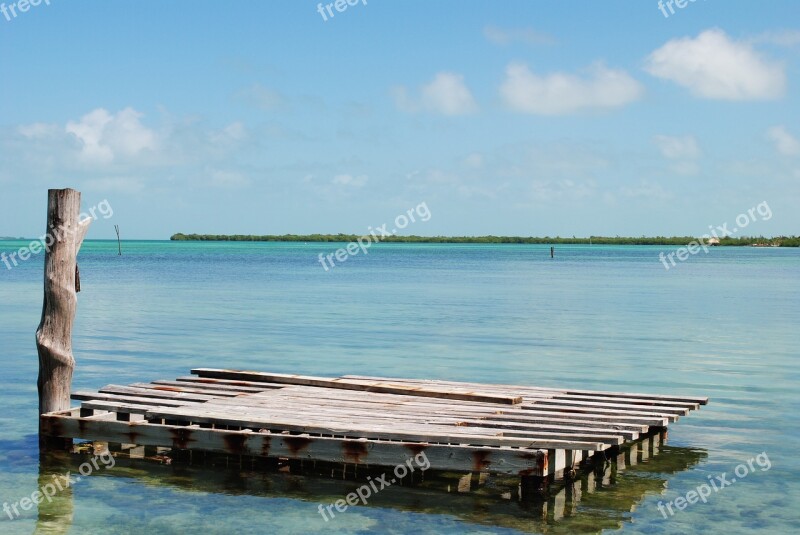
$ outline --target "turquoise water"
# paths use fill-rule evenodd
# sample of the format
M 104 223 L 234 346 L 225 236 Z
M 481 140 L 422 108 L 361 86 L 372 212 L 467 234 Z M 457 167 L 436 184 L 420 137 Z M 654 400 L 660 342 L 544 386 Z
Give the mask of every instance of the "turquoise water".
M 417 377 L 709 396 L 711 404 L 670 426 L 667 451 L 620 478 L 614 486 L 583 498 L 568 518 L 556 520 L 514 504 L 419 489 L 396 489 L 325 524 L 316 508 L 349 492 L 347 482 L 277 474 L 260 475 L 138 464 L 101 471 L 73 486 L 67 506 L 72 519 L 47 532 L 72 533 L 285 533 L 340 532 L 434 533 L 597 532 L 604 528 L 633 533 L 790 533 L 800 525 L 800 463 L 797 459 L 798 432 L 788 419 L 799 412 L 797 367 L 800 315 L 800 249 L 717 248 L 694 256 L 667 271 L 658 259 L 659 247 L 558 246 L 553 260 L 546 246 L 381 244 L 326 273 L 316 257 L 335 251 L 335 244 L 300 244 L 123 242 L 124 256 L 117 256 L 116 242 L 89 241 L 80 255 L 82 286 L 73 342 L 77 365 L 74 389 L 182 376 L 192 367 L 226 367 L 321 375 L 352 374 Z M 41 313 L 41 255 L 9 271 L 0 263 L 0 334 L 4 372 L 0 376 L 0 502 L 14 503 L 38 488 L 35 330 Z M 699 486 L 763 452 L 770 459 L 770 470 L 759 469 L 707 499 L 665 519 L 657 507 Z M 38 517 L 35 507 L 14 520 L 0 516 L 0 533 L 32 533 Z M 15 251 L 25 242 L 0 242 L 0 251 Z

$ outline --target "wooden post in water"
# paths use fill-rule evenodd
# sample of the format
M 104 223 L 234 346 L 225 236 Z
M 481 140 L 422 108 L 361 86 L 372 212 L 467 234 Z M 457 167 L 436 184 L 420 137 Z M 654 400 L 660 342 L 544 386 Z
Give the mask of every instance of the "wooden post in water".
M 72 352 L 72 329 L 76 311 L 79 280 L 77 276 L 77 255 L 92 219 L 79 220 L 81 193 L 72 189 L 50 189 L 48 193 L 47 222 L 45 245 L 44 278 L 44 300 L 41 321 L 36 332 L 36 342 L 39 360 L 38 390 L 40 415 L 51 412 L 68 410 L 70 406 L 70 392 L 75 362 Z M 52 447 L 67 447 L 66 441 L 45 437 L 40 433 L 40 443 Z
M 554 258 L 554 246 L 551 246 L 550 248 L 550 252 L 551 258 Z

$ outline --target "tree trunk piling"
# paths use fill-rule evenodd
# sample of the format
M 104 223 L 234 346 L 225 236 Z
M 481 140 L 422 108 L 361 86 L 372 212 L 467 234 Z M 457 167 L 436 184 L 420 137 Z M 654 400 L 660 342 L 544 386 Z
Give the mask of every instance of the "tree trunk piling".
M 79 222 L 81 193 L 72 189 L 49 189 L 48 194 L 47 221 L 45 245 L 44 276 L 44 297 L 41 321 L 36 332 L 36 343 L 39 360 L 38 390 L 40 415 L 52 412 L 68 410 L 70 406 L 70 392 L 75 363 L 72 351 L 72 331 L 77 305 L 77 292 L 80 284 L 77 266 L 77 256 L 91 222 L 91 217 Z

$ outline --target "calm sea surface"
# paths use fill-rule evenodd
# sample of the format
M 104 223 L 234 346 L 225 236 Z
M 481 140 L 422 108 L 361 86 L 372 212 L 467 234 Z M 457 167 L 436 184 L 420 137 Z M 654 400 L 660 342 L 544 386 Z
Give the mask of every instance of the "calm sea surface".
M 318 254 L 336 251 L 335 244 L 123 242 L 123 256 L 118 256 L 115 242 L 89 241 L 79 255 L 82 283 L 74 340 L 77 367 L 73 389 L 185 376 L 192 367 L 222 367 L 332 376 L 343 374 L 398 376 L 710 396 L 711 404 L 670 426 L 668 445 L 661 455 L 622 474 L 613 485 L 583 497 L 567 518 L 555 518 L 510 502 L 411 488 L 389 489 L 366 507 L 355 507 L 326 524 L 316 510 L 355 489 L 353 482 L 276 474 L 242 476 L 238 470 L 214 470 L 137 464 L 100 471 L 75 484 L 52 523 L 40 521 L 39 533 L 107 534 L 252 533 L 592 533 L 616 529 L 629 533 L 793 533 L 800 527 L 800 433 L 793 418 L 800 413 L 800 249 L 718 248 L 697 255 L 667 271 L 657 258 L 661 247 L 557 246 L 555 259 L 549 259 L 549 246 L 381 244 L 326 273 L 317 260 Z M 42 309 L 42 256 L 9 270 L 0 263 L 0 430 L 0 502 L 15 503 L 39 487 L 35 332 Z M 759 466 L 737 482 L 665 520 L 656 505 L 681 496 L 716 477 L 761 454 L 770 461 L 768 470 Z M 0 534 L 34 533 L 39 516 L 35 507 L 13 520 L 0 515 Z M 25 242 L 0 242 L 0 251 L 13 252 Z

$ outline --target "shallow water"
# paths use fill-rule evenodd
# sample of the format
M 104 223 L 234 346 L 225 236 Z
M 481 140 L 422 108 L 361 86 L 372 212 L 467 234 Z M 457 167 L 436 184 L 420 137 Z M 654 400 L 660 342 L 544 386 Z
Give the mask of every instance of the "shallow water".
M 80 255 L 82 286 L 75 329 L 76 389 L 186 375 L 191 367 L 227 367 L 322 375 L 352 374 L 418 377 L 709 396 L 711 404 L 670 426 L 668 446 L 663 454 L 621 474 L 612 486 L 582 497 L 567 518 L 556 519 L 512 502 L 400 487 L 325 523 L 316 508 L 343 496 L 354 484 L 310 477 L 146 465 L 118 466 L 83 479 L 70 491 L 71 526 L 61 521 L 62 533 L 183 533 L 194 529 L 208 533 L 409 532 L 434 533 L 593 532 L 617 528 L 629 533 L 788 533 L 800 526 L 800 463 L 794 454 L 799 433 L 786 421 L 799 410 L 797 365 L 800 316 L 800 249 L 717 248 L 694 256 L 667 271 L 658 259 L 659 247 L 558 246 L 553 260 L 547 246 L 381 244 L 326 273 L 316 255 L 335 251 L 335 244 L 123 242 L 124 256 L 117 256 L 116 242 L 89 241 Z M 33 337 L 41 311 L 41 255 L 9 271 L 0 263 L 0 334 L 4 371 L 1 377 L 0 502 L 14 503 L 38 488 L 39 462 L 36 440 L 36 354 Z M 767 471 L 757 464 L 748 476 L 665 520 L 658 507 L 708 482 L 708 477 L 727 473 L 763 452 L 771 463 Z M 0 533 L 32 533 L 38 516 L 35 507 L 17 519 L 0 518 Z M 12 252 L 24 242 L 0 242 L 0 251 Z

